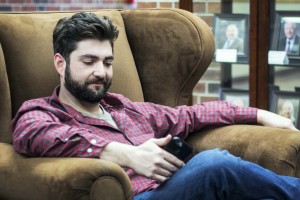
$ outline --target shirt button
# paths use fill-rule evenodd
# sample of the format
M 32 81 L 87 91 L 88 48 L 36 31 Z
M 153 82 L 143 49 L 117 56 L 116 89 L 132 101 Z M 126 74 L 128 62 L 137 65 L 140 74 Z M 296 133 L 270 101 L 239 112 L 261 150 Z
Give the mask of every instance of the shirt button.
M 87 151 L 89 153 L 93 152 L 92 151 L 92 148 L 88 148 Z
M 92 139 L 91 142 L 92 144 L 96 144 L 96 140 L 94 139 Z

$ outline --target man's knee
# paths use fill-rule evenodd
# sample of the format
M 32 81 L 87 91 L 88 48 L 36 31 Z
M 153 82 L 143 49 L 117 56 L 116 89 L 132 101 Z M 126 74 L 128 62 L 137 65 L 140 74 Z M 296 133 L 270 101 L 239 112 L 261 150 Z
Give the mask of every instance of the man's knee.
M 227 169 L 229 169 L 233 170 L 237 167 L 239 167 L 239 161 L 240 159 L 230 154 L 228 151 L 224 150 L 216 149 L 211 149 L 213 150 L 208 150 L 201 152 L 194 156 L 194 157 L 191 161 L 195 163 L 201 170 L 205 170 L 207 172 L 212 171 L 210 172 L 215 173 L 218 171 L 223 171 Z

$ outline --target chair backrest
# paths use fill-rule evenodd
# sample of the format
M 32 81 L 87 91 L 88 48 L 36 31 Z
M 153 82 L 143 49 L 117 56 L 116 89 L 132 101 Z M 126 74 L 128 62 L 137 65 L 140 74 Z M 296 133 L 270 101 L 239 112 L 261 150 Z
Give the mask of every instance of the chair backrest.
M 182 104 L 187 104 L 194 86 L 206 70 L 212 58 L 214 50 L 213 36 L 208 26 L 199 18 L 188 12 L 177 9 L 150 9 L 146 10 L 107 10 L 85 11 L 94 13 L 100 16 L 110 16 L 119 29 L 120 33 L 115 45 L 114 78 L 110 91 L 123 94 L 133 101 L 149 101 L 171 106 Z M 1 98 L 1 108 L 5 107 L 5 113 L 1 112 L 0 133 L 0 142 L 10 142 L 10 135 L 8 123 L 25 100 L 51 95 L 52 91 L 59 82 L 59 78 L 53 65 L 52 33 L 55 25 L 60 18 L 73 15 L 75 11 L 66 12 L 45 12 L 23 13 L 0 13 L 0 42 L 4 53 L 0 55 L 1 75 L 1 96 L 6 95 L 4 99 Z
M 2 50 L 1 43 L 0 44 L 0 142 L 10 142 L 11 140 L 10 130 L 11 112 L 11 104 L 9 86 L 6 70 L 5 63 Z
M 156 9 L 126 10 L 121 11 L 125 25 L 128 39 L 134 58 L 142 85 L 145 101 L 148 101 L 173 107 L 179 105 L 188 104 L 192 94 L 192 90 L 205 72 L 212 60 L 215 48 L 214 39 L 211 29 L 204 21 L 192 13 L 179 9 Z

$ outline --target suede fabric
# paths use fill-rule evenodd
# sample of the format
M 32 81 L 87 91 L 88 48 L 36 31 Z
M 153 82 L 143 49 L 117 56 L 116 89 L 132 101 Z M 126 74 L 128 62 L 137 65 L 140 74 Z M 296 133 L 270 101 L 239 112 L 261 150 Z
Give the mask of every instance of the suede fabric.
M 236 125 L 232 126 L 228 126 L 204 131 L 199 134 L 193 134 L 188 138 L 188 142 L 191 143 L 196 153 L 204 150 L 216 148 L 226 149 L 231 153 L 244 159 L 255 163 L 281 175 L 300 177 L 300 172 L 299 168 L 300 164 L 300 136 L 299 132 L 288 130 L 260 126 L 240 125 Z
M 10 132 L 11 132 L 10 126 L 11 116 L 11 104 L 9 86 L 6 70 L 5 62 L 2 49 L 1 42 L 0 44 L 0 112 L 1 110 L 0 119 L 0 142 L 2 142 L 11 143 L 12 139 Z
M 190 98 L 194 87 L 206 70 L 211 61 L 215 46 L 213 38 L 211 37 L 212 33 L 206 23 L 191 13 L 182 10 L 174 9 L 173 10 L 167 9 L 153 10 L 149 13 L 142 9 L 140 10 L 128 10 L 122 11 L 122 13 L 130 46 L 136 63 L 145 97 L 145 101 L 149 101 L 160 104 L 172 106 L 187 104 Z
M 10 200 L 65 200 L 69 199 L 72 200 L 76 199 L 81 200 L 112 199 L 132 199 L 132 190 L 128 176 L 119 166 L 113 163 L 99 159 L 65 158 L 27 158 L 17 154 L 10 144 L 0 143 L 0 199 Z
M 3 54 L 0 47 L 0 187 L 0 199 L 11 200 L 75 200 L 132 199 L 132 189 L 129 178 L 121 168 L 113 163 L 97 159 L 77 158 L 30 158 L 20 155 L 13 150 L 11 143 L 10 120 L 24 100 L 44 96 L 49 96 L 60 81 L 53 65 L 53 56 L 51 40 L 52 30 L 58 19 L 71 15 L 75 12 L 44 12 L 42 13 L 18 13 L 0 14 L 0 42 L 2 46 Z M 123 94 L 134 101 L 148 101 L 171 106 L 187 104 L 194 87 L 207 68 L 214 54 L 214 42 L 211 30 L 201 19 L 188 12 L 177 9 L 147 9 L 143 10 L 108 10 L 90 11 L 100 15 L 105 15 L 113 18 L 120 31 L 120 35 L 115 45 L 114 77 L 111 91 Z M 300 134 L 296 132 L 257 126 L 242 126 L 233 125 L 192 134 L 187 140 L 195 147 L 195 151 L 201 151 L 217 147 L 228 150 L 235 155 L 259 164 L 280 174 L 300 177 L 299 162 Z
M 60 81 L 53 65 L 52 32 L 55 25 L 60 18 L 71 15 L 75 12 L 54 12 L 52 13 L 18 13 L 0 14 L 0 41 L 2 45 L 0 53 L 1 108 L 0 135 L 0 146 L 0 199 L 32 200 L 37 199 L 71 199 L 132 199 L 132 188 L 127 175 L 122 169 L 114 164 L 94 159 L 71 158 L 66 160 L 61 158 L 52 159 L 38 158 L 25 158 L 17 154 L 7 143 L 11 143 L 10 121 L 20 106 L 25 100 L 50 95 L 55 87 Z M 114 63 L 114 77 L 111 91 L 121 93 L 135 101 L 144 101 L 140 82 L 126 35 L 124 24 L 120 13 L 116 10 L 101 10 L 94 13 L 111 17 L 120 30 L 120 36 L 116 42 L 114 51 L 117 58 Z M 12 99 L 9 95 L 12 90 Z
M 52 13 L 0 14 L 0 27 L 1 25 L 0 36 L 6 62 L 8 67 L 7 71 L 11 89 L 13 91 L 12 95 L 12 111 L 14 115 L 22 103 L 26 100 L 45 96 L 49 96 L 52 92 L 54 87 L 59 84 L 59 77 L 53 65 L 52 34 L 54 27 L 59 19 L 67 16 L 71 16 L 75 12 L 68 12 L 64 13 Z M 143 96 L 140 82 L 132 55 L 128 42 L 122 17 L 119 11 L 114 10 L 94 11 L 94 13 L 100 16 L 106 16 L 111 17 L 118 28 L 120 32 L 119 37 L 116 42 L 114 52 L 116 58 L 114 62 L 114 76 L 111 91 L 123 94 L 134 101 L 143 101 Z

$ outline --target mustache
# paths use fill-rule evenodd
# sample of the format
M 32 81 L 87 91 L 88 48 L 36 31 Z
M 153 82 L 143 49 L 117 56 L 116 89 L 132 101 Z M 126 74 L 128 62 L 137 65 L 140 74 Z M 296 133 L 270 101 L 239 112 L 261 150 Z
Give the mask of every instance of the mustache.
M 94 78 L 89 80 L 85 82 L 86 85 L 91 84 L 98 83 L 102 83 L 106 84 L 107 83 L 107 79 L 106 78 L 102 78 L 96 77 Z

